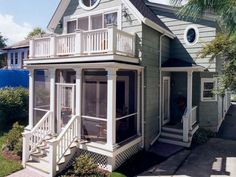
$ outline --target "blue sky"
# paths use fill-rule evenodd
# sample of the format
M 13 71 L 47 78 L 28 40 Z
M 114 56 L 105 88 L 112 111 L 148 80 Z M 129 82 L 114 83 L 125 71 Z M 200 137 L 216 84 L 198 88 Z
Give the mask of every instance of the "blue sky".
M 44 29 L 46 29 L 47 25 L 51 18 L 59 2 L 59 0 L 0 0 L 0 31 L 2 35 L 8 38 L 8 43 L 13 43 L 23 39 L 27 35 L 29 31 L 36 27 L 40 27 Z

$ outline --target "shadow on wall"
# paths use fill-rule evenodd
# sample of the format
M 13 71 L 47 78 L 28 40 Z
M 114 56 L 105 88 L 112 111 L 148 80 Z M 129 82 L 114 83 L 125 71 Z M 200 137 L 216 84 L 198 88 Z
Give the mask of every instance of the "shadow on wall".
M 0 88 L 9 87 L 21 87 L 28 88 L 29 86 L 29 72 L 26 70 L 0 70 Z

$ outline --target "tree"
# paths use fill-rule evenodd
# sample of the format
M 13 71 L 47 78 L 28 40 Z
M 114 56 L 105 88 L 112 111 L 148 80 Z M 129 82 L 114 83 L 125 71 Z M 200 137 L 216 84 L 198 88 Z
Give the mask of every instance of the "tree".
M 7 39 L 2 36 L 0 32 L 0 49 L 6 47 L 6 43 Z
M 27 38 L 33 38 L 31 37 L 41 36 L 46 33 L 44 30 L 38 27 L 34 28 L 28 35 Z
M 7 39 L 2 36 L 0 32 L 0 49 L 1 49 L 7 46 L 6 44 L 7 40 Z M 0 53 L 0 68 L 4 67 L 5 63 L 4 61 L 5 57 L 5 55 Z
M 200 53 L 201 59 L 208 55 L 212 55 L 211 60 L 219 56 L 224 59 L 224 74 L 219 78 L 221 82 L 219 90 L 220 93 L 224 93 L 225 89 L 229 88 L 236 91 L 236 31 L 236 0 L 189 0 L 187 4 L 183 6 L 182 5 L 177 13 L 180 18 L 185 19 L 191 18 L 192 20 L 196 20 L 205 14 L 205 12 L 212 13 L 216 16 L 216 21 L 221 29 L 222 33 L 217 35 L 216 38 L 203 48 L 203 49 Z M 182 1 L 183 0 L 170 0 L 172 4 L 179 7 Z

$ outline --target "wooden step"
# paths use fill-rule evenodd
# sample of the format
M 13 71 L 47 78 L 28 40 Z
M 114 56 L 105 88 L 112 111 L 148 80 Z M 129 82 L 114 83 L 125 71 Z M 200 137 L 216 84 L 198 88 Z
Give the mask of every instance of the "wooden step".
M 161 135 L 161 137 L 174 138 L 180 140 L 184 139 L 183 138 L 183 135 L 181 134 L 172 133 L 162 132 Z
M 179 141 L 174 139 L 170 139 L 162 138 L 162 137 L 158 139 L 160 142 L 171 144 L 177 145 L 185 147 L 190 147 L 191 146 L 191 142 L 187 142 Z
M 181 129 L 174 128 L 166 127 L 162 127 L 162 131 L 174 133 L 183 134 L 183 130 Z

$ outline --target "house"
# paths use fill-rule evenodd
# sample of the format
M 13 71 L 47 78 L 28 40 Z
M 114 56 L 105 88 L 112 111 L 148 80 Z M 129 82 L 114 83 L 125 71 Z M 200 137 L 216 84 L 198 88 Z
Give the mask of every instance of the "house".
M 91 155 L 101 168 L 111 171 L 117 168 L 130 157 L 143 148 L 148 149 L 155 141 L 160 141 L 189 147 L 194 133 L 199 127 L 205 127 L 217 131 L 228 109 L 230 94 L 220 95 L 212 93 L 218 86 L 218 77 L 223 71 L 222 63 L 219 57 L 210 63 L 209 58 L 199 59 L 196 54 L 214 38 L 218 30 L 213 17 L 206 17 L 194 23 L 180 20 L 176 17 L 173 9 L 169 7 L 139 0 L 61 0 L 48 26 L 51 35 L 47 37 L 35 38 L 30 40 L 30 52 L 28 60 L 23 61 L 30 73 L 29 86 L 29 124 L 23 135 L 23 166 L 37 171 L 46 176 L 54 176 L 67 167 L 75 156 L 86 154 Z
M 29 40 L 26 39 L 26 40 L 21 41 L 14 44 L 3 49 L 6 51 L 7 55 L 7 69 L 23 69 L 23 61 L 26 59 L 28 59 L 29 51 Z

